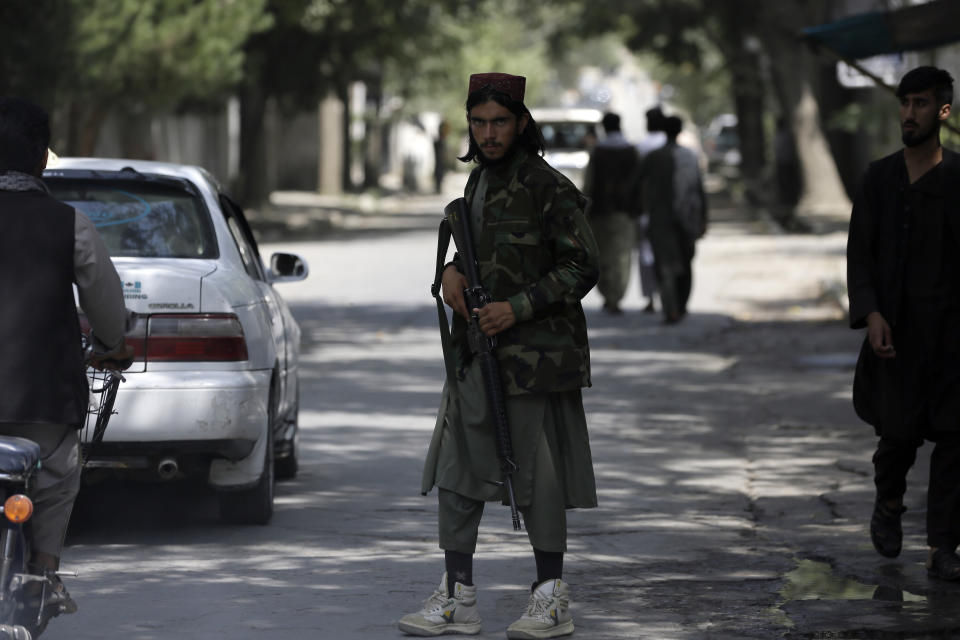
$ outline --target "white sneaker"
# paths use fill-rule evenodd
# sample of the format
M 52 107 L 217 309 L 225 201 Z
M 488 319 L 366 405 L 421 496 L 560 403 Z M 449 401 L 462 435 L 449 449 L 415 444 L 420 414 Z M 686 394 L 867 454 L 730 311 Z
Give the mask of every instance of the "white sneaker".
M 19 625 L 13 626 L 4 624 L 0 624 L 0 638 L 12 640 L 32 640 L 32 634 L 24 627 Z
M 447 581 L 447 574 L 444 573 L 438 588 L 424 603 L 424 607 L 420 611 L 404 616 L 398 623 L 399 630 L 417 636 L 435 636 L 447 634 L 460 634 L 475 635 L 481 632 L 481 623 L 478 610 L 476 586 L 467 586 L 456 582 L 453 598 L 448 596 Z
M 570 587 L 560 579 L 546 580 L 536 587 L 531 594 L 525 613 L 507 629 L 507 637 L 511 639 L 533 639 L 550 638 L 572 634 L 575 629 L 569 608 L 570 602 Z

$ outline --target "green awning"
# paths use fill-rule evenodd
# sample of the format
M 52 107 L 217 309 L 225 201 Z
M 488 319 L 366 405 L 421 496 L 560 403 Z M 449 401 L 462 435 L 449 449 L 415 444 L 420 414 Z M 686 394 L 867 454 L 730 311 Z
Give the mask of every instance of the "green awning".
M 850 16 L 837 21 L 803 29 L 803 35 L 810 41 L 825 46 L 844 58 L 861 59 L 877 55 L 895 53 L 911 50 L 922 50 L 960 41 L 960 3 L 956 0 L 937 0 L 886 12 L 874 12 Z

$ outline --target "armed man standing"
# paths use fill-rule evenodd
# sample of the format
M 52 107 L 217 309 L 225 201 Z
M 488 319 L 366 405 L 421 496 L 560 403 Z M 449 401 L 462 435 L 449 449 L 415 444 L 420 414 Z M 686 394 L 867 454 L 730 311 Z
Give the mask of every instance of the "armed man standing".
M 874 427 L 880 441 L 874 456 L 876 498 L 870 526 L 871 540 L 880 555 L 896 558 L 902 547 L 901 519 L 907 472 L 915 461 L 917 448 L 926 440 L 933 442 L 928 490 L 926 526 L 929 549 L 927 567 L 932 576 L 948 580 L 960 580 L 960 556 L 955 552 L 960 541 L 960 340 L 957 333 L 960 316 L 960 155 L 940 146 L 940 125 L 950 114 L 954 83 L 948 72 L 930 66 L 913 69 L 903 77 L 897 90 L 903 149 L 869 165 L 854 201 L 847 248 L 851 328 L 867 328 L 854 379 L 853 399 L 858 415 Z
M 472 561 L 485 501 L 509 501 L 504 483 L 480 366 L 467 341 L 467 321 L 472 312 L 480 332 L 496 340 L 496 355 L 516 469 L 513 475 L 516 498 L 534 554 L 536 576 L 526 610 L 507 630 L 508 638 L 550 638 L 574 632 L 569 608 L 570 588 L 561 578 L 567 534 L 565 508 L 595 508 L 597 501 L 581 388 L 590 385 L 589 352 L 585 319 L 580 301 L 598 280 L 597 247 L 584 214 L 585 199 L 572 184 L 543 160 L 543 138 L 523 101 L 526 78 L 499 73 L 472 74 L 466 106 L 471 145 L 462 162 L 478 161 L 465 188 L 468 221 L 477 258 L 479 277 L 493 301 L 480 308 L 467 309 L 463 295 L 467 282 L 461 253 L 442 269 L 442 299 L 454 310 L 452 348 L 447 351 L 448 379 L 424 470 L 423 493 L 439 487 L 439 543 L 445 554 L 445 572 L 438 588 L 419 611 L 401 618 L 399 628 L 412 635 L 475 634 L 481 631 L 477 592 L 472 575 Z
M 47 161 L 50 131 L 48 114 L 40 107 L 18 98 L 0 98 L 0 215 L 4 224 L 0 240 L 0 297 L 5 303 L 0 318 L 0 333 L 4 356 L 0 362 L 0 435 L 22 437 L 39 443 L 42 462 L 33 496 L 36 510 L 33 520 L 31 572 L 49 575 L 56 586 L 55 600 L 61 612 L 72 613 L 77 607 L 54 573 L 58 568 L 63 541 L 80 480 L 78 427 L 82 426 L 89 400 L 73 285 L 77 286 L 80 301 L 106 359 L 128 360 L 133 350 L 124 341 L 126 314 L 120 281 L 102 241 L 88 217 L 51 197 L 40 177 Z

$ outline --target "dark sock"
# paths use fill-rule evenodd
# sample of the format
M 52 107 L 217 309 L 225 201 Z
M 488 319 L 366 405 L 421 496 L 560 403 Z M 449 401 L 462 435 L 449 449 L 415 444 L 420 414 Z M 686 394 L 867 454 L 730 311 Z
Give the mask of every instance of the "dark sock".
M 445 564 L 447 575 L 447 580 L 448 596 L 452 597 L 454 594 L 455 583 L 458 582 L 466 586 L 472 586 L 472 564 L 473 554 L 463 553 L 455 551 L 445 550 Z
M 552 552 L 544 551 L 534 548 L 534 552 L 537 570 L 537 585 L 547 580 L 562 578 L 563 560 L 563 552 Z

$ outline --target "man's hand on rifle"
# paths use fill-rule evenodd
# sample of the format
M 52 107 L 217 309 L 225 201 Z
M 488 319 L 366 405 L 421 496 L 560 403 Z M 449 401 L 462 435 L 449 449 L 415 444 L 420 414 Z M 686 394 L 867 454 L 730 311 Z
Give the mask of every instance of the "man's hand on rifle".
M 512 307 L 509 302 L 492 302 L 479 309 L 472 310 L 478 315 L 479 327 L 486 336 L 492 337 L 503 331 L 513 326 L 516 322 L 516 318 Z
M 442 297 L 445 303 L 452 308 L 454 312 L 465 318 L 468 317 L 463 291 L 467 286 L 467 279 L 453 264 L 449 264 L 443 272 L 441 279 Z

